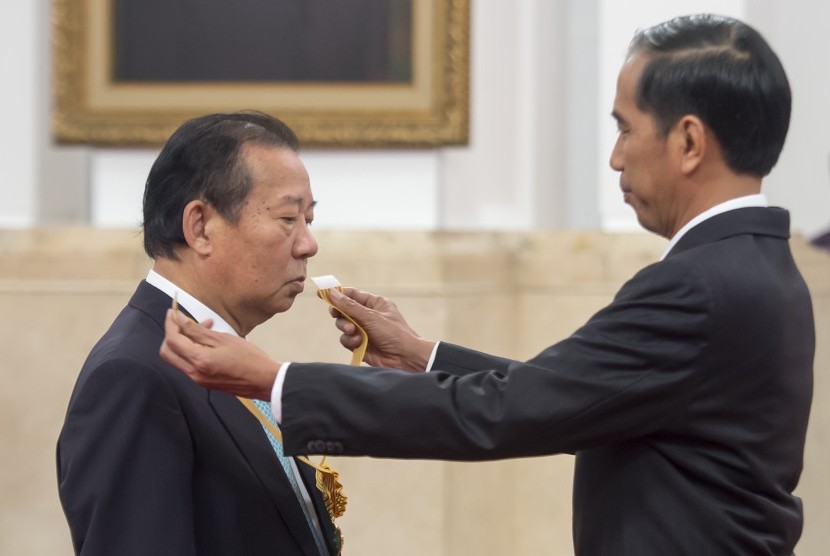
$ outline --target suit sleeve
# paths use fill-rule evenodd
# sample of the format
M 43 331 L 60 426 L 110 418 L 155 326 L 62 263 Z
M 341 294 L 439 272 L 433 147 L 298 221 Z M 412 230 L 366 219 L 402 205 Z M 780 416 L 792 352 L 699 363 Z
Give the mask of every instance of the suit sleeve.
M 442 343 L 430 374 L 412 374 L 390 369 L 374 369 L 322 364 L 293 364 L 283 389 L 283 430 L 286 449 L 291 452 L 336 453 L 382 457 L 481 460 L 570 452 L 682 427 L 686 410 L 694 396 L 705 363 L 712 309 L 707 283 L 691 268 L 666 261 L 643 270 L 621 289 L 614 301 L 568 338 L 548 348 L 527 362 L 513 361 Z
M 189 433 L 176 398 L 153 367 L 131 360 L 119 359 L 108 361 L 94 369 L 75 393 L 58 445 L 58 474 L 60 498 L 68 516 L 74 545 L 77 553 L 86 555 L 195 554 L 191 485 L 193 460 Z

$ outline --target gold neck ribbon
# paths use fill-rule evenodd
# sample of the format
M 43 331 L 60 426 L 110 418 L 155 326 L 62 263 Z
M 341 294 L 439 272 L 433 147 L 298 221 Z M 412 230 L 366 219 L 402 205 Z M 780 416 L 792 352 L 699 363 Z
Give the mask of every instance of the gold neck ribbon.
M 316 486 L 322 493 L 327 509 L 333 520 L 338 517 L 342 516 L 346 509 L 347 498 L 343 492 L 343 487 L 339 480 L 339 473 L 324 463 L 326 459 L 325 455 L 320 464 L 316 465 L 304 456 L 298 456 L 298 459 L 316 469 Z M 332 275 L 310 278 L 318 288 L 317 295 L 328 304 L 333 306 L 329 298 L 330 289 L 336 288 L 342 292 L 342 287 L 339 281 Z M 351 365 L 360 367 L 368 346 L 368 335 L 362 327 L 351 317 L 340 311 L 342 315 L 356 326 L 362 336 L 362 343 L 352 353 Z M 282 437 L 274 435 L 279 439 Z
M 325 275 L 327 276 L 313 277 L 311 279 L 318 288 L 317 296 L 333 307 L 329 297 L 329 293 L 333 288 L 342 291 L 342 287 L 339 281 L 333 275 Z M 341 315 L 352 323 L 360 333 L 362 337 L 362 341 L 360 346 L 353 350 L 351 362 L 351 366 L 361 366 L 368 346 L 368 335 L 362 327 L 350 316 L 340 311 Z

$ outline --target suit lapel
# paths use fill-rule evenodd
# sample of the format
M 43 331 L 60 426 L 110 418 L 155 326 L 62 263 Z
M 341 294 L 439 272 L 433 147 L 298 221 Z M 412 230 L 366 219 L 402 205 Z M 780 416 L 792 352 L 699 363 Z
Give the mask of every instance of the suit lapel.
M 208 390 L 208 401 L 226 428 L 266 491 L 271 496 L 275 507 L 282 516 L 298 543 L 307 555 L 317 555 L 318 551 L 307 520 L 296 494 L 266 437 L 259 422 L 234 396 L 218 391 Z

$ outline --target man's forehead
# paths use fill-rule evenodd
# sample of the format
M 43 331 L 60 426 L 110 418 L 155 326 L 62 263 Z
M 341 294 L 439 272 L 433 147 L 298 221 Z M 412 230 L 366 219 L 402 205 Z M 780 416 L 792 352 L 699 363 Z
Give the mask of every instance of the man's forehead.
M 636 90 L 645 65 L 647 61 L 646 57 L 640 54 L 635 53 L 627 57 L 620 70 L 617 81 L 616 93 L 614 101 L 614 110 L 611 115 L 618 120 L 623 119 L 622 110 L 628 105 L 635 102 Z
M 635 52 L 628 55 L 621 67 L 618 78 L 618 85 L 624 82 L 629 86 L 636 85 L 649 58 L 644 54 L 639 52 Z
M 306 170 L 296 151 L 288 147 L 267 145 L 253 145 L 245 147 L 242 153 L 244 164 L 255 187 L 264 186 L 270 189 L 287 189 L 278 193 L 279 197 L 285 197 L 287 202 L 297 202 L 301 200 L 309 204 L 308 197 L 304 189 L 308 187 L 309 178 Z

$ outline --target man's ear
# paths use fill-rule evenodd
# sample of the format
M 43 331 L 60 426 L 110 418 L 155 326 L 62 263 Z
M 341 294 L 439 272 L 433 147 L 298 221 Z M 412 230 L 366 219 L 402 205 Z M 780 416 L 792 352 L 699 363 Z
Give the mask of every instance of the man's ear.
M 211 244 L 208 223 L 211 217 L 215 215 L 214 211 L 203 201 L 199 200 L 193 200 L 186 205 L 183 211 L 182 218 L 182 229 L 186 242 L 190 248 L 200 255 L 208 255 L 211 250 Z
M 680 118 L 674 127 L 681 156 L 680 169 L 685 174 L 691 174 L 701 165 L 710 147 L 705 125 L 699 117 L 692 115 L 686 115 Z

